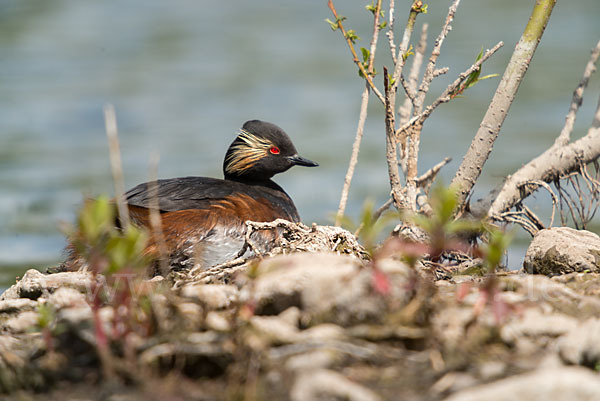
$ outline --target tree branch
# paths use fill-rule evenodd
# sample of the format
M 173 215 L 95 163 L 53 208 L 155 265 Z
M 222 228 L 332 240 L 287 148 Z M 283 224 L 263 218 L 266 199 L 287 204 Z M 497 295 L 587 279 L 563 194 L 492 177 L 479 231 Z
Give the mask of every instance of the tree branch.
M 517 45 L 492 100 L 476 134 L 451 184 L 458 189 L 458 204 L 461 212 L 465 208 L 467 199 L 487 160 L 518 89 L 544 31 L 555 4 L 557 0 L 538 0 L 535 4 L 529 21 Z
M 356 64 L 367 82 L 372 90 L 382 103 L 385 103 L 385 100 L 382 94 L 374 84 L 370 75 L 365 69 L 357 55 L 352 41 L 348 35 L 334 6 L 332 0 L 328 0 L 328 6 L 336 19 L 337 23 L 342 34 L 347 43 L 350 50 L 352 54 L 354 63 Z
M 584 91 L 588 84 L 591 75 L 596 69 L 595 65 L 600 54 L 600 40 L 593 50 L 590 59 L 586 65 L 582 79 L 580 83 L 574 91 L 572 102 L 565 120 L 565 124 L 560 134 L 556 139 L 554 145 L 559 146 L 568 144 L 570 140 L 570 136 L 574 126 L 577 112 L 582 103 Z
M 502 185 L 490 192 L 484 199 L 480 199 L 471 206 L 471 213 L 480 217 L 485 216 L 492 217 L 512 208 L 515 204 L 531 194 L 536 189 L 529 186 L 522 186 L 528 181 L 538 181 L 551 182 L 597 159 L 600 153 L 600 99 L 592 124 L 585 137 L 569 145 L 563 144 L 564 139 L 570 137 L 570 130 L 567 135 L 564 127 L 552 146 L 540 155 L 522 167 L 505 181 Z M 583 88 L 580 83 L 574 94 L 567 120 L 574 120 L 574 115 L 571 119 L 572 110 L 579 108 L 573 105 L 581 101 L 576 99 L 583 94 Z M 597 62 L 600 49 L 600 41 L 592 52 L 590 60 Z M 587 62 L 582 82 L 588 80 L 593 70 Z M 567 121 L 566 125 L 572 124 Z
M 361 103 L 358 124 L 355 139 L 353 144 L 351 157 L 345 178 L 335 222 L 335 226 L 340 226 L 343 215 L 344 215 L 351 183 L 357 161 L 364 130 L 364 127 L 367 115 L 369 95 L 369 84 L 367 83 L 361 97 Z M 382 0 L 378 0 L 374 16 L 374 21 L 373 32 L 370 47 L 370 55 L 367 70 L 367 74 L 372 74 L 377 43 L 380 30 L 379 20 Z

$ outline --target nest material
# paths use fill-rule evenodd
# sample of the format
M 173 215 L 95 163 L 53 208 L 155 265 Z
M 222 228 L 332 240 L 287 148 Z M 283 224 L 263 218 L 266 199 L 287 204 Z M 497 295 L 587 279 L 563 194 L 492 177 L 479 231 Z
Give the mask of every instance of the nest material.
M 252 257 L 240 257 L 209 269 L 205 269 L 201 266 L 195 266 L 189 271 L 172 272 L 176 281 L 181 283 L 193 281 L 205 283 L 228 282 L 235 273 L 246 270 L 251 262 L 257 258 L 295 252 L 331 252 L 352 255 L 360 259 L 369 259 L 368 253 L 358 242 L 353 234 L 339 227 L 331 226 L 321 226 L 314 224 L 310 227 L 300 223 L 293 223 L 282 219 L 278 219 L 272 222 L 257 222 L 247 221 L 246 243 L 239 254 L 244 254 L 248 246 L 252 251 Z M 251 235 L 260 230 L 277 230 L 278 235 L 274 245 L 270 250 L 264 251 L 255 246 L 251 239 Z

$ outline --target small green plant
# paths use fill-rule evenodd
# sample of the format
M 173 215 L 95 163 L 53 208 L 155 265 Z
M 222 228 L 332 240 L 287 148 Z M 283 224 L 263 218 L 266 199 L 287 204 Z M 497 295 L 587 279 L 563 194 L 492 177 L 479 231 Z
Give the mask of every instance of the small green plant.
M 464 82 L 454 91 L 449 95 L 453 98 L 461 95 L 468 89 L 472 87 L 479 82 L 488 79 L 493 78 L 498 76 L 499 74 L 495 73 L 486 75 L 482 77 L 480 76 L 481 72 L 481 68 L 478 69 L 469 74 Z M 479 61 L 483 55 L 483 47 L 482 47 L 476 58 L 475 62 Z
M 144 300 L 139 298 L 136 293 L 143 275 L 143 269 L 149 266 L 150 259 L 143 253 L 149 238 L 147 232 L 132 225 L 123 230 L 116 227 L 116 207 L 107 197 L 101 196 L 94 200 L 86 200 L 78 216 L 77 225 L 68 231 L 68 236 L 75 252 L 82 262 L 93 275 L 92 286 L 88 295 L 94 318 L 96 346 L 106 376 L 112 376 L 113 364 L 109 341 L 123 339 L 134 327 L 134 317 L 132 312 L 136 305 L 144 306 Z M 115 313 L 112 333 L 106 333 L 99 315 L 101 307 L 111 305 Z
M 341 221 L 342 227 L 350 231 L 353 231 L 367 251 L 372 256 L 375 250 L 377 243 L 390 227 L 398 222 L 400 214 L 394 211 L 386 211 L 382 213 L 378 213 L 374 208 L 374 202 L 368 198 L 364 204 L 360 216 L 358 225 L 349 217 L 344 215 Z
M 50 352 L 54 351 L 54 346 L 53 335 L 56 334 L 57 329 L 56 324 L 56 313 L 53 306 L 47 303 L 41 303 L 37 308 L 38 317 L 37 322 L 37 328 L 41 331 L 43 340 L 46 346 L 46 350 Z

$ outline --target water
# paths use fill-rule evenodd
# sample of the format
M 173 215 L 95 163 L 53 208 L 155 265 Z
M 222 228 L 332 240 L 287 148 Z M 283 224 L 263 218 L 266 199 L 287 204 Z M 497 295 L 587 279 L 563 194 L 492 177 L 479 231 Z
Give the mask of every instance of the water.
M 43 267 L 59 261 L 65 241 L 58 227 L 60 222 L 72 222 L 84 195 L 113 194 L 102 113 L 103 104 L 111 101 L 116 106 L 127 188 L 147 179 L 150 153 L 160 152 L 159 177 L 191 175 L 221 176 L 222 158 L 237 129 L 248 119 L 258 118 L 277 123 L 291 135 L 301 154 L 322 164 L 318 169 L 295 168 L 276 179 L 294 199 L 305 222 L 328 223 L 337 206 L 354 136 L 362 84 L 339 32 L 332 32 L 323 19 L 331 17 L 325 2 L 198 2 L 58 0 L 50 3 L 31 0 L 5 0 L 0 6 L 0 286 L 7 286 L 28 267 Z M 544 37 L 476 190 L 482 196 L 505 176 L 549 146 L 562 126 L 573 90 L 578 83 L 591 48 L 600 36 L 600 3 L 596 0 L 576 0 L 558 3 Z M 507 45 L 484 68 L 484 73 L 502 73 L 531 11 L 532 2 L 514 1 L 464 0 L 437 65 L 450 67 L 450 73 L 433 85 L 431 94 L 439 93 L 458 73 L 469 66 L 479 51 L 503 40 Z M 483 82 L 468 92 L 466 97 L 442 106 L 425 125 L 420 163 L 422 171 L 448 155 L 455 159 L 441 174 L 448 183 L 469 144 L 497 84 L 497 79 Z M 356 218 L 366 197 L 383 204 L 389 191 L 384 154 L 383 112 L 378 102 L 373 100 L 347 213 Z M 348 17 L 347 26 L 356 30 L 366 47 L 370 36 L 370 17 L 361 3 L 336 1 L 339 13 Z M 575 135 L 581 135 L 590 123 L 599 91 L 599 79 L 593 78 L 577 123 Z M 430 2 L 428 14 L 418 18 L 430 23 L 430 48 L 450 2 Z M 389 64 L 387 43 L 382 41 L 379 48 L 379 64 Z M 545 193 L 537 196 L 543 211 L 549 209 Z M 397 8 L 409 8 L 405 0 Z

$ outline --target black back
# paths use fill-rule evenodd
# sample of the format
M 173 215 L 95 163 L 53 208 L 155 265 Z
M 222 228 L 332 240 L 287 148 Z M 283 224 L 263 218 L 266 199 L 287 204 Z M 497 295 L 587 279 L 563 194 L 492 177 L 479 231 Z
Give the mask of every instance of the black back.
M 191 209 L 203 209 L 208 208 L 215 202 L 236 194 L 244 194 L 256 199 L 264 199 L 272 205 L 283 210 L 289 215 L 285 217 L 292 221 L 299 221 L 299 215 L 293 202 L 284 190 L 271 180 L 259 183 L 243 182 L 204 177 L 185 177 L 157 180 L 156 196 L 158 200 L 159 210 L 163 212 L 170 212 Z M 129 205 L 147 208 L 151 208 L 154 202 L 150 189 L 149 183 L 143 183 L 126 192 L 126 201 Z

